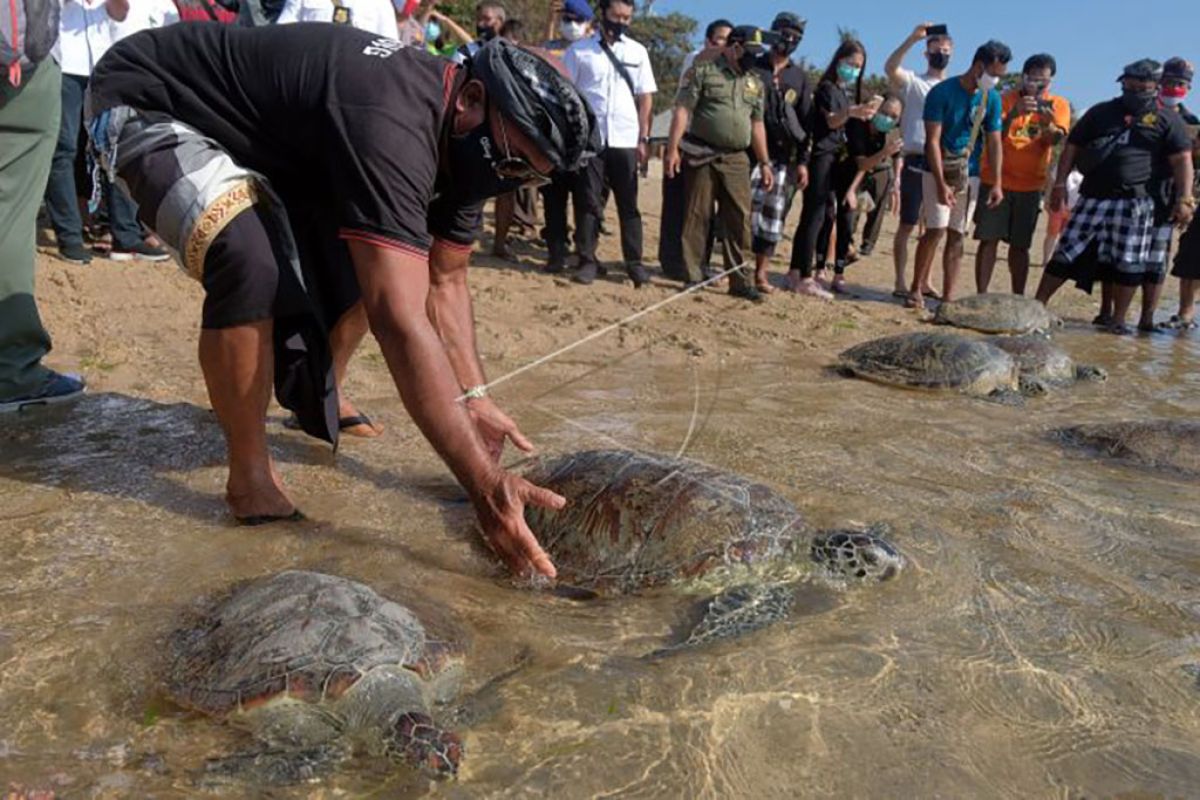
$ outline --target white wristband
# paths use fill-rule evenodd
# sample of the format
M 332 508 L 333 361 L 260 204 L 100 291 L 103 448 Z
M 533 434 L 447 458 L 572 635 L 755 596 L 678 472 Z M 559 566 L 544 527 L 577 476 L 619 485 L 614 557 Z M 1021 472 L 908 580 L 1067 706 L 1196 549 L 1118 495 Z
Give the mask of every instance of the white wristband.
M 486 397 L 488 393 L 486 384 L 482 384 L 470 388 L 465 391 L 463 396 L 466 400 L 479 399 Z

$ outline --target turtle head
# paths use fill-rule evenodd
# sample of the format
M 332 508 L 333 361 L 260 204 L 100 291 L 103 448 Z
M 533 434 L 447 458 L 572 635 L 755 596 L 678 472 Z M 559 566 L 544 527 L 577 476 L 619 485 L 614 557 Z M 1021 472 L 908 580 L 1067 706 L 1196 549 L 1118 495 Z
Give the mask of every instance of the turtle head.
M 464 753 L 464 745 L 458 735 L 439 728 L 429 716 L 420 712 L 407 712 L 400 715 L 391 726 L 387 734 L 386 753 L 390 758 L 420 770 L 437 779 L 447 779 L 455 776 Z
M 1107 381 L 1108 374 L 1106 370 L 1100 367 L 1091 365 L 1076 365 L 1076 380 Z
M 821 532 L 814 536 L 811 545 L 811 557 L 814 562 L 823 566 L 833 574 L 848 579 L 885 581 L 893 577 L 903 569 L 904 560 L 901 554 L 881 533 L 870 530 L 834 530 Z

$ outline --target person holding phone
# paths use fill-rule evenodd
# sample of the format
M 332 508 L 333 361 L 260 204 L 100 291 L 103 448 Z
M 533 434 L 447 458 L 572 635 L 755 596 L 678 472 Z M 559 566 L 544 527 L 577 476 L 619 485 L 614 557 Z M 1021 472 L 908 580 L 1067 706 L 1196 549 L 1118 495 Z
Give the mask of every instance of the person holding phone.
M 857 215 L 861 212 L 867 214 L 861 243 L 858 250 L 861 256 L 869 254 L 873 249 L 881 230 L 887 199 L 895 180 L 894 162 L 898 159 L 905 145 L 898 126 L 903 110 L 902 102 L 897 96 L 886 98 L 871 121 L 853 119 L 847 125 L 849 151 L 855 162 L 856 174 L 845 194 L 844 201 Z M 865 212 L 858 207 L 857 199 L 860 191 L 871 198 L 874 207 Z M 851 228 L 852 234 L 857 225 L 857 218 Z
M 1008 256 L 1012 293 L 1024 295 L 1030 264 L 1030 252 L 1041 209 L 1042 193 L 1055 148 L 1067 136 L 1072 112 L 1066 99 L 1049 93 L 1050 84 L 1056 74 L 1056 61 L 1050 54 L 1036 54 L 1025 60 L 1020 84 L 1002 95 L 1002 174 L 998 175 L 986 153 L 982 164 L 981 194 L 987 194 L 999 181 L 1005 196 L 998 206 L 978 205 L 975 217 L 975 238 L 979 243 L 975 265 L 977 290 L 981 293 L 988 291 L 1001 240 L 1009 245 Z

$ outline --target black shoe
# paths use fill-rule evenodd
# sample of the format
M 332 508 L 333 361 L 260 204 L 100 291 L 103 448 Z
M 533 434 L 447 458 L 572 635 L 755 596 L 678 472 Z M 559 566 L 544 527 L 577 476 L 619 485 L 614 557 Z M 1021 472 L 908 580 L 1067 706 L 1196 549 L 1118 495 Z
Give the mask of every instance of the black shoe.
M 635 264 L 627 267 L 627 273 L 632 282 L 635 289 L 639 288 L 648 283 L 650 279 L 648 274 L 643 265 L 639 264 Z
M 739 287 L 731 288 L 729 292 L 730 296 L 745 299 L 755 303 L 761 303 L 765 301 L 765 297 L 756 287 L 747 285 Z
M 163 248 L 153 247 L 142 242 L 130 248 L 114 246 L 109 255 L 109 259 L 115 261 L 132 261 L 137 260 L 153 262 L 161 262 L 170 258 L 168 251 Z
M 546 265 L 544 272 L 548 274 L 562 274 L 565 270 L 565 263 L 555 263 L 551 262 Z
M 92 256 L 91 252 L 80 244 L 68 244 L 59 247 L 57 253 L 58 258 L 69 263 L 80 264 L 88 264 L 92 261 Z
M 597 276 L 603 277 L 607 276 L 608 270 L 606 266 L 602 264 L 598 263 L 595 266 L 595 271 Z
M 597 266 L 594 264 L 587 264 L 580 266 L 573 278 L 575 282 L 585 285 L 589 285 L 593 283 L 597 276 Z

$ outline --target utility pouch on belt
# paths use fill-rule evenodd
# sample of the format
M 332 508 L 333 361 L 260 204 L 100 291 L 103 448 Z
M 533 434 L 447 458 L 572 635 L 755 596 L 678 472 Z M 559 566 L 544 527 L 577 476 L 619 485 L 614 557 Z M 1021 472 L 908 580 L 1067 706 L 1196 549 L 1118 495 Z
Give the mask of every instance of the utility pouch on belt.
M 947 184 L 957 192 L 964 190 L 968 186 L 969 176 L 969 156 L 964 153 L 952 153 L 943 149 L 942 153 L 943 167 L 943 176 Z

